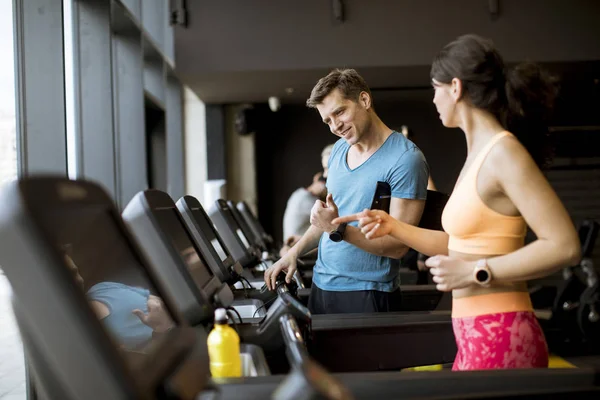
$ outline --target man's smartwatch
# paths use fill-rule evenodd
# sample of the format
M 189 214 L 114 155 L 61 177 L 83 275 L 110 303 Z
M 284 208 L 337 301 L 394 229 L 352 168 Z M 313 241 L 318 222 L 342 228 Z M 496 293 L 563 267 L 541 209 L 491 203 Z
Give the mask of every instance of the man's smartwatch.
M 345 231 L 346 229 L 347 223 L 344 222 L 339 225 L 336 229 L 329 233 L 329 239 L 335 242 L 341 242 L 344 238 Z
M 473 272 L 474 276 L 474 280 L 480 285 L 485 287 L 489 286 L 492 279 L 492 274 L 490 269 L 487 263 L 487 259 L 481 259 L 477 261 L 477 262 Z

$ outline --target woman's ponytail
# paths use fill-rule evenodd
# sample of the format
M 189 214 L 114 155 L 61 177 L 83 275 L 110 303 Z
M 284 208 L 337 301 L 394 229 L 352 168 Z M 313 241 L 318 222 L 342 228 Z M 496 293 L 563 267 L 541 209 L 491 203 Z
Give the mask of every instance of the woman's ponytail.
M 536 163 L 542 169 L 547 167 L 552 159 L 554 147 L 549 133 L 548 126 L 558 92 L 558 84 L 556 79 L 536 64 L 527 62 L 519 65 L 505 72 L 506 79 L 505 88 L 507 105 L 505 117 L 506 128 L 515 135 L 529 152 Z

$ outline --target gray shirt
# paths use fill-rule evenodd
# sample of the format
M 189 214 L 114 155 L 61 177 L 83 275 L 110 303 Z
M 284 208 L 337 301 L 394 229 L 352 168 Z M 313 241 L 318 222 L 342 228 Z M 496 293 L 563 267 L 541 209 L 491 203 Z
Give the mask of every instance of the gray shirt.
M 305 188 L 299 188 L 292 193 L 288 200 L 283 219 L 283 226 L 284 240 L 293 235 L 297 235 L 302 236 L 307 231 L 310 226 L 310 216 L 311 210 L 315 202 L 318 198 L 312 194 Z

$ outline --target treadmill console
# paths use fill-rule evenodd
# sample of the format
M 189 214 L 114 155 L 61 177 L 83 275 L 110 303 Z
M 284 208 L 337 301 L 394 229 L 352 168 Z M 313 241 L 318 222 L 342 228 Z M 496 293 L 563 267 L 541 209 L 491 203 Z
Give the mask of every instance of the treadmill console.
M 237 282 L 242 272 L 242 267 L 239 262 L 235 262 L 234 259 L 210 218 L 198 200 L 192 196 L 187 195 L 180 198 L 177 202 L 177 207 L 182 216 L 188 231 L 199 245 L 205 254 L 207 262 L 209 263 L 222 282 L 230 284 Z
M 50 398 L 146 398 L 148 393 L 159 391 L 199 393 L 209 368 L 205 334 L 184 327 L 173 298 L 126 227 L 108 194 L 94 183 L 57 178 L 44 177 L 21 180 L 6 186 L 0 193 L 4 207 L 0 212 L 0 262 L 14 290 L 19 324 L 24 334 L 24 342 L 32 371 L 43 382 Z M 192 370 L 195 374 L 196 383 L 187 378 Z M 44 282 L 33 286 L 31 282 Z M 58 395 L 69 392 L 68 397 Z
M 240 263 L 242 267 L 246 268 L 253 267 L 260 261 L 260 255 L 250 251 L 249 244 L 235 220 L 227 203 L 223 199 L 219 199 L 209 208 L 208 212 L 209 216 L 235 261 Z
M 166 332 L 174 326 L 173 318 L 156 288 L 151 282 L 139 262 L 128 248 L 111 216 L 98 212 L 87 212 L 77 213 L 71 212 L 65 215 L 56 215 L 46 220 L 48 224 L 55 224 L 60 220 L 62 225 L 61 240 L 59 244 L 64 253 L 65 263 L 79 287 L 85 295 L 95 313 L 115 342 L 133 360 L 146 353 L 153 344 L 157 333 Z M 143 322 L 147 319 L 155 322 Z
M 145 190 L 137 193 L 131 200 L 122 212 L 123 218 L 148 256 L 152 261 L 159 278 L 173 295 L 179 311 L 184 315 L 186 322 L 193 326 L 212 320 L 212 301 L 215 295 L 221 288 L 221 283 L 206 264 L 202 256 L 197 250 L 184 226 L 180 216 L 172 200 L 168 194 L 157 190 Z
M 252 229 L 254 229 L 267 245 L 273 250 L 273 238 L 268 234 L 266 232 L 256 217 L 250 209 L 248 205 L 245 201 L 241 201 L 235 205 Z

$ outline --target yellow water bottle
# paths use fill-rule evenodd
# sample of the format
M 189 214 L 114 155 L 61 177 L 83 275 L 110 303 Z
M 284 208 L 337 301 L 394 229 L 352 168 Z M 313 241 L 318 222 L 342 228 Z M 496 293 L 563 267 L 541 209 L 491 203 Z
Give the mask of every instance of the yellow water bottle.
M 229 326 L 225 308 L 220 308 L 215 311 L 215 324 L 213 329 L 208 336 L 208 348 L 210 363 L 210 369 L 212 377 L 218 378 L 225 377 L 241 377 L 240 341 L 239 336 L 235 330 Z

